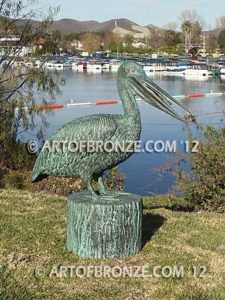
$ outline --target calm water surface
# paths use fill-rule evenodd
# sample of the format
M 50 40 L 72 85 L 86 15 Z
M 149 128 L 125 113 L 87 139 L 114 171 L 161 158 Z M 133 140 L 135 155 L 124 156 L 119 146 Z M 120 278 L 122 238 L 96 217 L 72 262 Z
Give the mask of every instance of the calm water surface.
M 165 175 L 161 178 L 157 172 L 166 162 L 179 154 L 175 153 L 169 154 L 164 152 L 162 153 L 137 153 L 118 167 L 125 176 L 126 191 L 146 195 L 154 193 L 164 193 L 170 190 L 174 183 L 174 177 L 170 174 Z M 64 77 L 66 81 L 65 85 L 62 89 L 62 93 L 56 100 L 57 103 L 83 102 L 94 102 L 97 100 L 119 99 L 116 84 L 116 73 L 79 73 L 71 70 L 67 70 L 59 75 Z M 175 140 L 179 146 L 178 151 L 184 152 L 180 141 L 187 140 L 187 130 L 184 129 L 184 125 L 180 122 L 144 102 L 139 102 L 139 108 L 141 113 L 142 123 L 142 129 L 141 142 L 143 143 L 148 140 L 156 141 L 161 140 L 165 142 L 167 140 L 171 141 Z M 225 82 L 220 79 L 196 80 L 185 80 L 184 78 L 174 77 L 156 76 L 158 77 L 151 77 L 157 84 L 172 95 L 180 95 L 199 92 L 203 93 L 216 92 L 225 92 Z M 52 115 L 48 117 L 49 126 L 46 132 L 46 138 L 50 137 L 54 132 L 64 124 L 76 118 L 93 114 L 105 113 L 116 114 L 123 112 L 121 104 L 116 105 L 96 106 L 76 107 L 57 110 Z M 180 100 L 194 115 L 202 115 L 197 118 L 199 123 L 204 125 L 211 124 L 218 126 L 224 125 L 223 120 L 221 124 L 220 114 L 206 114 L 208 113 L 225 111 L 225 96 L 221 97 L 210 97 L 198 98 L 190 100 Z M 190 125 L 191 132 L 199 134 L 196 130 L 194 125 Z

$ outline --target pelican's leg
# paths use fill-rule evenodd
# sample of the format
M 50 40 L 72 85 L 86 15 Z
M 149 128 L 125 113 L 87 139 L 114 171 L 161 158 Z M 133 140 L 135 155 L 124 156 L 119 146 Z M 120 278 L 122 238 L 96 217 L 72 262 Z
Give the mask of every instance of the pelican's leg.
M 99 178 L 98 176 L 99 191 L 100 195 L 101 195 L 105 196 L 106 199 L 108 195 L 109 198 L 114 197 L 118 197 L 126 194 L 128 194 L 123 192 L 117 191 L 107 190 L 104 184 L 103 177 L 104 176 L 100 176 Z
M 106 190 L 103 179 L 103 176 L 100 176 L 98 179 L 99 189 L 99 193 L 102 195 L 108 194 L 110 192 Z
M 87 181 L 87 188 L 88 190 L 91 194 L 92 199 L 95 200 L 99 200 L 99 196 L 94 189 L 92 185 L 92 179 L 91 179 Z

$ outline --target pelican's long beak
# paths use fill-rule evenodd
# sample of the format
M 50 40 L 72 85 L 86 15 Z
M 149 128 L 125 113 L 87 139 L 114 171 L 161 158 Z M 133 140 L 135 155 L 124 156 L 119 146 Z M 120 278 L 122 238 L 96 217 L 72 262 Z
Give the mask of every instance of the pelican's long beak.
M 181 104 L 175 99 L 157 85 L 145 75 L 143 76 L 134 76 L 131 85 L 131 87 L 136 94 L 138 96 L 142 99 L 148 103 L 170 115 L 175 118 L 184 122 L 190 121 L 195 122 L 195 117 Z

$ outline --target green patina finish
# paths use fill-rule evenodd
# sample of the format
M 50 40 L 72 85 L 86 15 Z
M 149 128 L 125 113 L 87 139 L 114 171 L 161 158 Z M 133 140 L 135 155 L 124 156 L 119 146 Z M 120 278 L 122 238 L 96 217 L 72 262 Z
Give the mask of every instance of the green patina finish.
M 128 151 L 72 151 L 67 147 L 62 146 L 59 150 L 52 152 L 43 147 L 34 166 L 32 180 L 37 182 L 50 175 L 69 177 L 80 177 L 86 185 L 89 193 L 85 194 L 81 193 L 71 195 L 68 200 L 68 229 L 67 244 L 68 250 L 86 258 L 119 258 L 127 257 L 137 254 L 141 247 L 141 236 L 142 202 L 141 197 L 131 194 L 106 191 L 102 177 L 104 172 L 129 158 L 135 152 L 129 147 Z M 119 67 L 117 78 L 118 90 L 125 114 L 118 115 L 102 114 L 83 117 L 67 123 L 54 134 L 49 141 L 51 143 L 56 142 L 62 145 L 73 142 L 78 143 L 84 142 L 107 143 L 123 145 L 127 143 L 139 141 L 141 131 L 141 118 L 136 99 L 138 97 L 170 115 L 182 121 L 194 120 L 193 116 L 180 104 L 168 94 L 150 80 L 146 75 L 141 66 L 134 63 L 125 62 Z M 100 189 L 97 194 L 92 185 L 94 179 L 98 181 Z M 180 113 L 175 110 L 179 109 Z
M 61 145 L 66 142 L 101 142 L 105 144 L 110 141 L 113 144 L 117 144 L 121 145 L 127 142 L 139 140 L 141 132 L 141 121 L 140 114 L 136 100 L 138 96 L 150 104 L 178 119 L 184 121 L 184 119 L 189 120 L 193 119 L 192 115 L 173 98 L 150 80 L 146 75 L 141 66 L 134 63 L 125 62 L 120 66 L 117 76 L 117 80 L 118 90 L 124 110 L 124 114 L 117 115 L 101 114 L 88 116 L 76 119 L 66 124 L 55 133 L 48 142 L 59 142 Z M 50 175 L 69 177 L 80 177 L 86 185 L 87 189 L 92 194 L 92 199 L 97 201 L 98 199 L 107 200 L 115 197 L 115 193 L 111 193 L 105 189 L 103 179 L 103 174 L 106 170 L 116 166 L 130 157 L 134 151 L 112 151 L 92 152 L 82 151 L 72 152 L 67 148 L 63 149 L 63 147 L 58 151 L 52 152 L 43 147 L 39 155 L 33 170 L 32 182 L 39 181 Z M 93 180 L 98 180 L 100 189 L 97 194 L 92 185 Z M 179 108 L 181 115 L 175 110 Z
M 71 194 L 68 199 L 68 217 L 67 240 L 67 247 L 69 251 L 73 252 L 81 257 L 97 259 L 112 258 L 125 258 L 135 255 L 141 250 L 142 222 L 142 199 L 140 196 L 128 193 L 123 195 L 120 200 L 99 201 L 93 202 L 87 192 Z

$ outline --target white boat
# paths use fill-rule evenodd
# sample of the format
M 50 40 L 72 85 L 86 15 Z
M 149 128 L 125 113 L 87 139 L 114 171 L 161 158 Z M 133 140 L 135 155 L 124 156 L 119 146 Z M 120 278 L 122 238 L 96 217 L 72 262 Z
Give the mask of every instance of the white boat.
M 112 60 L 110 62 L 110 67 L 111 71 L 117 72 L 121 63 L 121 61 L 116 59 Z
M 199 64 L 192 66 L 192 67 L 185 70 L 184 73 L 185 76 L 194 76 L 203 77 L 214 76 L 218 76 L 220 74 L 220 70 L 216 67 L 212 65 L 198 65 Z
M 143 64 L 142 63 L 144 71 L 148 73 L 162 72 L 165 71 L 167 67 L 166 66 L 166 65 L 160 62 L 147 63 L 147 62 Z
M 93 70 L 102 70 L 102 63 L 97 61 L 88 61 L 87 64 L 87 69 L 88 71 Z
M 110 69 L 110 64 L 108 63 L 102 63 L 102 70 L 107 71 Z
M 44 63 L 43 67 L 47 69 L 54 70 L 63 70 L 64 66 L 62 63 L 49 62 L 45 62 L 47 63 Z
M 220 70 L 221 77 L 224 76 L 225 76 L 225 67 L 222 67 Z
M 183 72 L 184 76 L 195 76 L 204 77 L 202 76 L 206 77 L 212 75 L 213 75 L 211 71 L 210 73 L 207 69 L 194 69 L 190 68 L 192 69 L 188 69 Z
M 178 66 L 167 66 L 167 68 L 163 73 L 163 75 L 168 76 L 184 76 L 184 71 L 189 67 L 186 65 L 182 65 Z
M 155 73 L 156 71 L 156 70 L 155 66 L 148 65 L 144 65 L 143 68 L 146 73 Z
M 87 68 L 87 63 L 84 61 L 78 61 L 80 62 L 76 62 L 72 63 L 72 69 L 78 71 L 82 71 Z
M 192 81 L 207 81 L 209 78 L 209 76 L 205 76 L 193 75 L 186 75 L 184 76 L 185 80 Z

